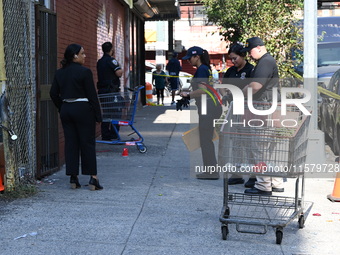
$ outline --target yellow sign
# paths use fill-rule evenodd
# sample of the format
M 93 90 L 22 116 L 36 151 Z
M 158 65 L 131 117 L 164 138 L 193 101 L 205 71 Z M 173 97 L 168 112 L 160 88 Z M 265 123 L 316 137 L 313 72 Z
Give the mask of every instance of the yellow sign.
M 146 29 L 145 32 L 145 42 L 156 42 L 157 40 L 157 32 L 156 30 Z

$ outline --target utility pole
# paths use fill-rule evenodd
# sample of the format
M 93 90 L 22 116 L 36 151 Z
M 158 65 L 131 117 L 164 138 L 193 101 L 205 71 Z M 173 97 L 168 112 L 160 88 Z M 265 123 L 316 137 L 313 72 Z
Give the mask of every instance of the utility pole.
M 317 91 L 317 1 L 304 0 L 304 61 L 303 72 L 304 88 L 311 92 L 311 98 L 308 104 L 311 108 L 312 112 L 309 128 L 308 142 L 306 163 L 309 164 L 313 163 L 316 164 L 323 164 L 325 161 L 325 148 L 324 133 L 318 129 L 317 124 L 318 113 L 317 96 L 318 92 Z

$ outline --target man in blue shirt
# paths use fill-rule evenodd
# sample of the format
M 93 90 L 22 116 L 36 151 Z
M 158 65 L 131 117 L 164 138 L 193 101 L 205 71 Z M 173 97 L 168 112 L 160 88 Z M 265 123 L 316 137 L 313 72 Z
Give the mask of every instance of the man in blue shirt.
M 177 58 L 177 53 L 175 52 L 173 52 L 172 58 L 171 58 L 166 66 L 166 69 L 169 73 L 170 79 L 169 77 L 169 82 L 171 87 L 172 95 L 172 100 L 171 105 L 175 104 L 175 99 L 174 101 L 176 89 L 177 90 L 178 90 L 179 78 L 179 73 L 182 69 L 182 68 L 178 59 Z

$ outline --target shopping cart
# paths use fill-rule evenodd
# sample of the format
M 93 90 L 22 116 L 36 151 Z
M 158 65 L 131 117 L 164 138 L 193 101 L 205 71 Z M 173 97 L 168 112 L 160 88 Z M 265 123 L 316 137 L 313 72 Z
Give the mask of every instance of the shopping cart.
M 242 233 L 265 234 L 269 226 L 276 229 L 276 243 L 281 244 L 283 236 L 283 228 L 297 217 L 299 228 L 303 228 L 306 219 L 313 203 L 304 201 L 304 167 L 308 137 L 308 128 L 310 116 L 302 113 L 299 108 L 293 105 L 288 105 L 286 115 L 281 114 L 282 107 L 279 105 L 273 113 L 261 116 L 252 114 L 246 105 L 244 115 L 233 115 L 233 105 L 231 104 L 221 127 L 219 145 L 219 166 L 223 166 L 224 184 L 224 191 L 223 206 L 220 218 L 222 235 L 222 239 L 226 240 L 229 232 L 228 224 L 236 224 L 236 230 Z M 275 177 L 296 178 L 294 197 L 255 195 L 229 192 L 227 176 L 232 173 L 243 175 L 259 175 Z M 253 102 L 254 108 L 260 110 L 268 110 L 272 106 L 268 103 L 260 102 Z
M 116 140 L 109 141 L 101 140 L 95 141 L 98 143 L 102 143 L 115 145 L 119 145 L 136 146 L 140 153 L 144 153 L 147 151 L 147 147 L 144 144 L 144 139 L 134 126 L 134 119 L 137 107 L 139 91 L 145 87 L 140 85 L 133 90 L 129 90 L 125 92 L 110 93 L 104 94 L 99 94 L 98 96 L 102 110 L 103 122 L 110 122 L 112 125 L 118 136 Z M 130 126 L 133 132 L 126 136 L 130 137 L 134 134 L 136 136 L 128 139 L 123 139 L 117 130 L 116 125 L 123 126 Z

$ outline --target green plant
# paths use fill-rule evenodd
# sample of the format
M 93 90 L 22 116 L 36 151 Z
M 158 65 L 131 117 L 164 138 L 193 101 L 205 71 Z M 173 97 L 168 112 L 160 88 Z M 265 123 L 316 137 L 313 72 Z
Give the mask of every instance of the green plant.
M 38 188 L 35 186 L 37 185 L 29 184 L 19 184 L 12 190 L 6 190 L 2 193 L 0 195 L 0 199 L 5 199 L 9 200 L 13 199 L 24 198 L 30 197 L 36 195 L 38 192 Z
M 219 27 L 219 33 L 228 43 L 241 42 L 245 43 L 246 39 L 256 36 L 260 37 L 265 41 L 267 50 L 278 61 L 280 77 L 285 77 L 288 71 L 293 68 L 295 61 L 299 62 L 302 58 L 301 52 L 302 48 L 302 27 L 297 25 L 298 19 L 295 14 L 297 10 L 302 10 L 303 6 L 303 0 L 278 0 L 274 2 L 271 0 L 235 0 L 231 1 L 221 0 L 202 0 L 206 8 L 206 12 L 208 19 Z

